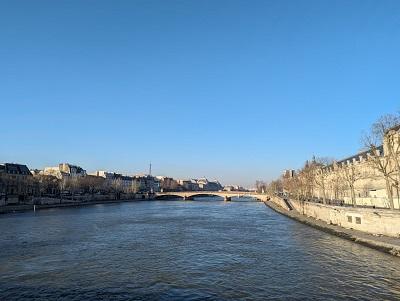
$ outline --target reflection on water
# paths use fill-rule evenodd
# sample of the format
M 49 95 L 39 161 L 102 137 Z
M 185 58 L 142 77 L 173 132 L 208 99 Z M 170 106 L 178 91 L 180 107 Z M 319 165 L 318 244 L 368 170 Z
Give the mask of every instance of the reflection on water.
M 153 201 L 93 206 L 82 208 L 58 209 L 11 215 L 0 216 L 0 300 L 30 300 L 34 298 L 48 300 L 228 300 L 304 299 L 357 300 L 400 300 L 400 260 L 396 258 L 329 235 L 293 221 L 272 211 L 259 202 L 224 202 L 210 198 L 193 201 Z

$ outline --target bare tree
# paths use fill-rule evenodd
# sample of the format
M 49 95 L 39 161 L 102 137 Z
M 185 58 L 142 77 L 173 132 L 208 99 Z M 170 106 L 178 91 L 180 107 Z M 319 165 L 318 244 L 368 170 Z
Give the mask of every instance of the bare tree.
M 288 175 L 283 175 L 281 180 L 282 184 L 283 190 L 289 193 L 289 195 L 296 198 L 296 199 L 300 199 L 303 195 L 303 188 L 302 183 L 300 179 L 300 171 L 297 171 L 296 173 Z
M 56 177 L 51 175 L 47 175 L 37 174 L 39 175 L 34 175 L 34 177 L 38 184 L 39 191 L 38 191 L 40 195 L 44 195 L 48 194 L 50 195 L 54 195 L 58 194 L 60 190 L 61 180 L 60 180 Z
M 315 185 L 319 188 L 319 190 L 322 194 L 323 203 L 326 204 L 327 186 L 327 179 L 330 173 L 328 166 L 332 164 L 333 160 L 329 158 L 325 157 L 321 157 L 319 158 L 313 158 L 312 165 L 311 165 L 314 176 L 314 181 Z
M 343 162 L 341 167 L 340 168 L 339 174 L 340 178 L 344 181 L 350 190 L 351 201 L 353 206 L 356 206 L 355 185 L 356 182 L 360 180 L 364 177 L 362 172 L 361 172 L 359 168 L 357 168 L 356 163 L 352 162 L 345 163 Z
M 271 182 L 267 187 L 267 192 L 271 195 L 282 192 L 283 187 L 282 183 L 283 182 L 279 179 L 276 180 Z
M 265 193 L 267 189 L 267 184 L 263 181 L 257 180 L 256 183 L 256 189 L 257 193 Z
M 103 188 L 105 180 L 103 177 L 96 176 L 90 175 L 86 175 L 86 176 L 79 179 L 79 185 L 80 189 L 87 193 L 93 194 L 99 191 Z
M 119 178 L 114 178 L 111 183 L 111 186 L 114 191 L 118 193 L 121 192 L 122 192 L 122 180 Z
M 301 192 L 300 193 L 303 197 L 307 198 L 311 198 L 313 196 L 314 192 L 314 179 L 315 175 L 314 170 L 313 163 L 309 161 L 306 161 L 302 169 L 297 172 L 298 182 L 299 183 Z
M 132 191 L 133 193 L 137 193 L 141 191 L 142 185 L 141 179 L 136 177 L 134 177 L 132 181 Z
M 393 186 L 399 186 L 399 168 L 398 168 L 396 173 L 396 165 L 399 167 L 398 163 L 399 148 L 393 145 L 399 140 L 393 138 L 396 136 L 386 135 L 396 128 L 396 126 L 400 124 L 400 116 L 389 114 L 382 117 L 371 126 L 370 132 L 363 137 L 363 141 L 364 145 L 370 152 L 368 160 L 372 167 L 378 171 L 383 177 L 385 181 L 386 189 L 390 208 L 394 210 L 393 191 Z
M 397 126 L 390 128 L 385 134 L 383 141 L 384 149 L 384 153 L 386 154 L 386 158 L 389 162 L 389 167 L 392 171 L 392 176 L 391 178 L 393 182 L 392 183 L 393 188 L 396 189 L 396 196 L 399 202 L 399 194 L 400 172 L 400 127 L 398 124 Z
M 334 162 L 331 167 L 331 172 L 329 178 L 328 184 L 328 188 L 330 192 L 330 198 L 336 200 L 340 199 L 342 197 L 344 189 L 343 181 L 339 171 L 339 166 L 337 162 Z
M 64 177 L 59 181 L 59 187 L 61 192 L 65 192 L 63 191 L 67 190 L 68 186 L 68 178 Z

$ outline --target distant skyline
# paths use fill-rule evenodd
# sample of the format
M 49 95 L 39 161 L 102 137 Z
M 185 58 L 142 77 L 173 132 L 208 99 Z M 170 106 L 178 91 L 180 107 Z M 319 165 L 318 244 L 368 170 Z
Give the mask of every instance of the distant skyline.
M 400 111 L 400 1 L 210 1 L 101 1 L 0 1 L 0 78 L 1 128 L 0 161 L 24 163 L 31 168 L 42 168 L 64 162 L 80 165 L 88 171 L 107 170 L 130 174 L 147 172 L 151 161 L 154 175 L 166 175 L 178 178 L 206 177 L 219 180 L 224 184 L 238 184 L 250 187 L 257 180 L 272 180 L 285 169 L 296 169 L 314 155 L 343 158 L 360 151 L 362 135 L 379 116 Z

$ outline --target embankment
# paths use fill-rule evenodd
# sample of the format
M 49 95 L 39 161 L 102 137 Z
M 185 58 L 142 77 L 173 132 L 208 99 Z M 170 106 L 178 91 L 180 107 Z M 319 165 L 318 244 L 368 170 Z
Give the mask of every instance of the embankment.
M 400 256 L 400 240 L 399 236 L 400 226 L 397 226 L 400 221 L 400 213 L 387 210 L 382 210 L 366 208 L 355 208 L 332 206 L 314 203 L 302 202 L 295 200 L 290 200 L 289 202 L 293 209 L 292 211 L 287 204 L 282 198 L 276 197 L 271 197 L 270 201 L 266 201 L 265 204 L 274 210 L 293 219 L 323 231 L 377 250 L 391 254 L 391 255 Z
M 73 199 L 67 199 L 53 198 L 45 197 L 35 198 L 28 204 L 9 205 L 5 206 L 0 206 L 0 214 L 20 212 L 54 208 L 76 207 L 80 207 L 99 204 L 108 204 L 115 203 L 128 202 L 152 199 L 152 196 L 147 194 L 131 194 L 129 195 L 122 195 L 117 198 L 113 195 L 105 196 L 80 196 Z

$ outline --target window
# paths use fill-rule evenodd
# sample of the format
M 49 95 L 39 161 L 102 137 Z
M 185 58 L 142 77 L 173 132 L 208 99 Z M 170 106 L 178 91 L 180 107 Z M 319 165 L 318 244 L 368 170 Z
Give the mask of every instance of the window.
M 349 223 L 352 223 L 352 216 L 347 216 L 347 219 Z
M 361 217 L 356 217 L 356 224 L 361 224 Z

